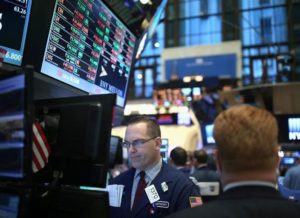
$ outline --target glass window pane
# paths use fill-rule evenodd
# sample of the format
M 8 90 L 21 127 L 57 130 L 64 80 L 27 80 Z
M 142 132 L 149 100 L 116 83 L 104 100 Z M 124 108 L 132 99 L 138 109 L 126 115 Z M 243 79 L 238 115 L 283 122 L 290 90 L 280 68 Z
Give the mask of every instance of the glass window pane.
M 135 86 L 142 86 L 142 83 L 143 71 L 139 70 L 135 70 L 134 75 L 134 80 Z
M 153 85 L 154 81 L 153 83 L 153 73 L 152 69 L 148 68 L 147 70 L 146 68 L 145 75 L 145 84 L 148 85 Z

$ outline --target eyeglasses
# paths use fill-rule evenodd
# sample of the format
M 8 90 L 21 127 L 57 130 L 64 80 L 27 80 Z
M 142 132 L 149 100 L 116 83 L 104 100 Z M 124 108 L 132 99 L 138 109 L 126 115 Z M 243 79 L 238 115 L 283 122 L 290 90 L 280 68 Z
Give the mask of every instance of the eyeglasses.
M 122 142 L 122 146 L 125 148 L 129 149 L 131 145 L 135 148 L 140 147 L 146 143 L 158 137 L 152 137 L 154 138 L 146 139 L 137 139 L 131 142 L 126 141 Z

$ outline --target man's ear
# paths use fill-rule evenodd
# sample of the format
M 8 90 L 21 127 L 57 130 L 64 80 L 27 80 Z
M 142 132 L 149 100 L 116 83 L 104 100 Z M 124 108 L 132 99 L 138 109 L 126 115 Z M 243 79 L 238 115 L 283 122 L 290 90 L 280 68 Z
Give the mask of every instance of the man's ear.
M 217 170 L 219 173 L 220 175 L 222 171 L 222 164 L 220 156 L 218 149 L 215 149 L 214 153 L 215 157 L 216 164 Z
M 278 169 L 280 164 L 281 158 L 280 154 L 281 148 L 281 146 L 278 144 L 276 147 L 277 152 L 276 159 L 276 166 Z
M 157 150 L 160 150 L 162 142 L 161 138 L 159 137 L 158 137 L 154 139 L 156 144 L 155 145 Z

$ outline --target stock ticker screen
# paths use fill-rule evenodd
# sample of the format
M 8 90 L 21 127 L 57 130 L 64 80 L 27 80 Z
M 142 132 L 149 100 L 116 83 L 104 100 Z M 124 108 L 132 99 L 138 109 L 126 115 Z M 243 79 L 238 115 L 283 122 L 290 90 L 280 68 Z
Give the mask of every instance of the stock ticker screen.
M 27 30 L 30 12 L 31 0 L 1 0 L 0 3 L 0 48 L 6 50 L 6 53 L 3 62 L 11 64 L 20 66 L 22 62 L 24 48 Z
M 117 105 L 124 107 L 130 72 L 133 59 L 136 38 L 122 22 L 99 0 L 56 0 L 51 25 L 48 36 L 46 48 L 41 68 L 41 72 L 47 75 L 91 94 L 117 93 Z

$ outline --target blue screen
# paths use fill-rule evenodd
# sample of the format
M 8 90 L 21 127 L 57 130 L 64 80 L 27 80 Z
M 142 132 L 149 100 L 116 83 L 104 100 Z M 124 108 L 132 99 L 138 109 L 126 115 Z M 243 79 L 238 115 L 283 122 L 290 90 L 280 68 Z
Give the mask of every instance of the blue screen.
M 288 117 L 288 122 L 289 136 L 289 140 L 294 141 L 299 141 L 300 139 L 300 118 L 298 117 L 290 117 L 289 119 Z
M 20 75 L 5 79 L 0 81 L 0 148 L 0 177 L 17 178 L 22 178 L 24 175 L 24 165 L 23 157 L 24 159 L 25 137 L 25 123 L 24 119 L 25 115 L 24 110 L 25 110 L 24 99 L 25 75 Z
M 0 3 L 0 48 L 1 48 L 7 51 L 3 61 L 7 63 L 20 66 L 22 62 L 24 48 L 30 12 L 31 6 L 31 0 L 18 0 L 14 1 L 6 0 L 1 0 Z
M 206 145 L 211 145 L 215 144 L 215 141 L 213 137 L 213 130 L 214 124 L 202 124 L 203 126 L 202 125 L 203 131 L 203 144 Z
M 0 217 L 7 218 L 16 218 L 18 217 L 18 213 L 20 201 L 20 197 L 16 195 L 13 194 L 3 193 L 0 192 Z

